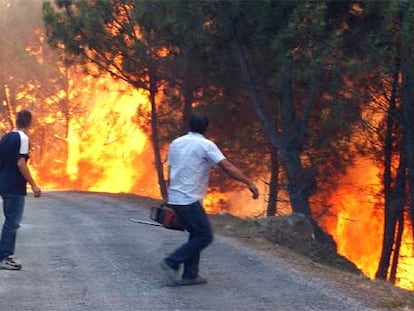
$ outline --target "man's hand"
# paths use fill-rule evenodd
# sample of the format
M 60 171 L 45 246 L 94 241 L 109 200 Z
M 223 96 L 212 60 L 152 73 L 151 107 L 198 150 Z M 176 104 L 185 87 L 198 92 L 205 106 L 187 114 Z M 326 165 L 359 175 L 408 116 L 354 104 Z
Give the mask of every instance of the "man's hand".
M 253 199 L 257 199 L 259 196 L 259 192 L 257 188 L 254 184 L 250 182 L 248 185 L 249 189 L 252 193 L 252 195 Z
M 232 164 L 229 160 L 225 159 L 221 160 L 218 164 L 228 175 L 234 179 L 239 181 L 247 185 L 249 189 L 252 193 L 253 198 L 256 199 L 258 198 L 259 194 L 257 187 L 243 174 L 241 173 L 239 169 Z
M 41 190 L 38 186 L 34 185 L 31 186 L 31 187 L 34 194 L 34 197 L 40 197 L 41 195 Z

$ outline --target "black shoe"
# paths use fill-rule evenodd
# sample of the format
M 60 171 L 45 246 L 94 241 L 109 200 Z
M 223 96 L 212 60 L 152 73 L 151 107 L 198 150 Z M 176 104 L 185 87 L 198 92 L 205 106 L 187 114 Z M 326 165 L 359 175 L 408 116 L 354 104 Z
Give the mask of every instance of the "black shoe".
M 168 277 L 174 281 L 177 281 L 179 278 L 179 269 L 175 269 L 170 266 L 164 259 L 160 264 L 161 268 L 167 273 Z
M 207 282 L 207 280 L 205 278 L 198 276 L 196 278 L 190 279 L 181 279 L 176 281 L 175 283 L 176 285 L 185 286 L 197 285 L 202 284 L 206 284 Z

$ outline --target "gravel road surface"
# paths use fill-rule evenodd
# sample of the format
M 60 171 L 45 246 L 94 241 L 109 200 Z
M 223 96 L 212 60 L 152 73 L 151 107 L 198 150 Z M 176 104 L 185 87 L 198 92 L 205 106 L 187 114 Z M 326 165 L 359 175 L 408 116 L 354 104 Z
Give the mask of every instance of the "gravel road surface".
M 108 311 L 151 310 L 210 310 L 221 311 L 284 310 L 288 311 L 313 310 L 373 310 L 339 292 L 322 281 L 300 274 L 278 258 L 266 258 L 228 238 L 216 235 L 214 242 L 203 253 L 201 264 L 201 274 L 209 280 L 208 284 L 183 287 L 173 286 L 159 266 L 160 260 L 188 237 L 186 233 L 130 222 L 130 217 L 148 220 L 148 206 L 117 197 L 91 193 L 69 192 L 47 192 L 40 198 L 27 197 L 25 214 L 18 236 L 16 255 L 23 263 L 23 271 L 0 270 L 0 311 L 87 311 L 91 310 Z

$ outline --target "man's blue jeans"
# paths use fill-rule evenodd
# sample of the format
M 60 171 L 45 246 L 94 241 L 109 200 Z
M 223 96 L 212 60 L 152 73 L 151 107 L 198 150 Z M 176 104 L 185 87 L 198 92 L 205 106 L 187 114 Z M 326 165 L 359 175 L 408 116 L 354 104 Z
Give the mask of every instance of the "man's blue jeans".
M 3 201 L 3 210 L 5 218 L 1 234 L 0 245 L 0 260 L 5 258 L 14 254 L 17 232 L 21 222 L 23 214 L 25 199 L 25 195 L 7 194 L 1 194 Z
M 183 279 L 193 279 L 198 276 L 200 256 L 201 251 L 211 243 L 213 239 L 213 235 L 210 222 L 201 204 L 197 201 L 189 205 L 168 205 L 173 208 L 189 233 L 189 237 L 188 242 L 184 244 L 176 250 L 169 256 L 165 260 L 169 265 L 175 269 L 178 269 L 180 263 L 184 263 Z

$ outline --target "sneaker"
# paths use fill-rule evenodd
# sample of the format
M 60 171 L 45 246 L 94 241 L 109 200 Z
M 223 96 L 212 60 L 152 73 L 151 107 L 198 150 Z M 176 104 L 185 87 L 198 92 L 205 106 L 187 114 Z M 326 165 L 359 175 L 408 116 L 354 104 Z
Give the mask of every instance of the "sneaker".
M 161 268 L 167 273 L 168 277 L 174 281 L 177 281 L 179 278 L 179 269 L 174 269 L 169 265 L 168 264 L 164 259 L 160 264 Z
M 206 284 L 207 282 L 207 280 L 205 278 L 198 276 L 196 278 L 192 279 L 182 279 L 175 281 L 176 285 L 185 286 L 197 285 L 202 284 Z
M 0 261 L 0 269 L 11 270 L 21 270 L 22 268 L 22 266 L 14 256 L 10 256 Z

